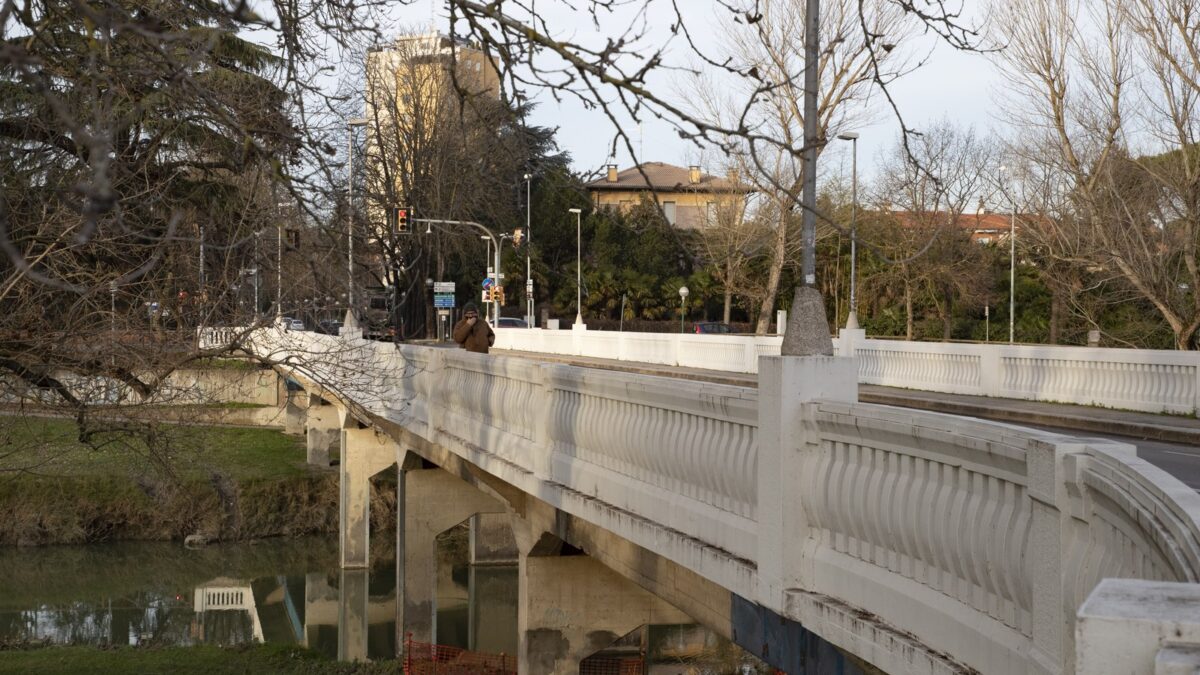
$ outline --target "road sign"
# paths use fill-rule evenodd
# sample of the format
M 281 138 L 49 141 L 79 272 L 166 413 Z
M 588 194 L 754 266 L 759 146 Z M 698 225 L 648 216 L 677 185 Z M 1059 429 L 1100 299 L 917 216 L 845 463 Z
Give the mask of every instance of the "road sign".
M 452 281 L 448 282 L 435 282 L 433 285 L 433 289 L 435 293 L 454 293 L 456 290 L 456 283 Z
M 435 292 L 434 297 L 434 307 L 440 309 L 447 309 L 456 307 L 455 295 L 453 292 L 449 293 L 441 293 Z
M 491 277 L 486 277 L 482 282 L 482 288 L 487 289 L 491 288 L 495 284 L 495 279 Z
M 439 309 L 438 312 L 438 316 L 441 317 L 448 317 L 450 313 L 449 309 Z

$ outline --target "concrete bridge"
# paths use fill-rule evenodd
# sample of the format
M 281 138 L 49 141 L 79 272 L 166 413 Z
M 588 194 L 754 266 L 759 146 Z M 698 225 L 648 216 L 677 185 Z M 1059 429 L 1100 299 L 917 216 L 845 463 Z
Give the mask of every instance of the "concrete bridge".
M 201 340 L 234 338 L 305 385 L 308 399 L 290 414 L 306 427 L 313 453 L 340 446 L 342 565 L 363 568 L 368 560 L 368 478 L 397 466 L 403 519 L 396 546 L 403 565 L 401 627 L 420 640 L 432 637 L 433 540 L 437 533 L 477 513 L 508 513 L 520 552 L 519 657 L 523 673 L 568 673 L 589 653 L 644 623 L 679 623 L 684 616 L 708 626 L 789 673 L 823 672 L 802 649 L 815 636 L 888 673 L 1176 673 L 1200 668 L 1200 496 L 1120 444 L 1082 440 L 1003 424 L 857 402 L 861 363 L 854 357 L 758 357 L 758 390 L 415 347 L 268 329 Z

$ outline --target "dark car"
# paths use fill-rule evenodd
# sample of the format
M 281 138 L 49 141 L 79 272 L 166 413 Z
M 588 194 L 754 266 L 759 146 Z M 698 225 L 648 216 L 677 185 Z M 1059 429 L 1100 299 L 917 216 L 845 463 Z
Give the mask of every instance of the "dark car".
M 498 322 L 498 328 L 527 328 L 528 326 L 527 322 L 522 319 L 510 317 L 501 317 Z
M 721 322 L 698 322 L 693 324 L 693 332 L 699 334 L 729 334 L 733 332 L 731 328 L 728 324 Z
M 338 335 L 339 331 L 342 326 L 342 322 L 338 320 L 319 321 L 316 328 L 316 332 L 329 335 Z

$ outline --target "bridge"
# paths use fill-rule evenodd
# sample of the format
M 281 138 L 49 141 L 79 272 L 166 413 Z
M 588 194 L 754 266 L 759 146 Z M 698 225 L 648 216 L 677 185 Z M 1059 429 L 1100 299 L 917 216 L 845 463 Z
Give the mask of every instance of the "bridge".
M 432 642 L 433 537 L 478 512 L 509 514 L 520 553 L 519 662 L 523 673 L 574 673 L 581 658 L 644 623 L 700 622 L 789 673 L 827 672 L 803 647 L 817 638 L 887 673 L 1189 673 L 1200 665 L 1200 495 L 1138 457 L 1130 445 L 1070 437 L 975 419 L 862 403 L 856 397 L 867 355 L 814 357 L 743 356 L 760 373 L 758 389 L 622 373 L 450 350 L 263 329 L 250 333 L 206 331 L 201 340 L 213 346 L 233 339 L 305 385 L 306 400 L 288 410 L 306 426 L 312 454 L 341 447 L 341 555 L 344 568 L 364 568 L 368 559 L 368 478 L 396 466 L 403 514 L 396 545 L 404 564 L 398 629 Z M 1195 371 L 1149 366 L 1174 384 L 1140 389 L 1137 398 L 1195 396 Z M 941 372 L 969 372 L 971 358 L 933 357 Z M 581 341 L 595 335 L 545 333 L 542 339 Z M 1012 359 L 1039 382 L 1039 366 Z M 1098 368 L 1079 359 L 1075 372 Z M 1122 385 L 1079 389 L 1123 391 Z

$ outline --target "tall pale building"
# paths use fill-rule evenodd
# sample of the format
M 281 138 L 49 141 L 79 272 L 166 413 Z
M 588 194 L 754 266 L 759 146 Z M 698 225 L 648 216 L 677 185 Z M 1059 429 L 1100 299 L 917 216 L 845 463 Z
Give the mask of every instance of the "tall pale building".
M 372 223 L 379 227 L 391 225 L 387 214 L 390 208 L 408 206 L 409 181 L 418 180 L 423 168 L 417 164 L 439 155 L 435 131 L 443 125 L 461 120 L 463 112 L 487 118 L 487 111 L 494 107 L 500 96 L 500 79 L 493 61 L 474 44 L 436 33 L 401 36 L 389 45 L 373 47 L 368 51 L 366 65 L 367 211 Z

